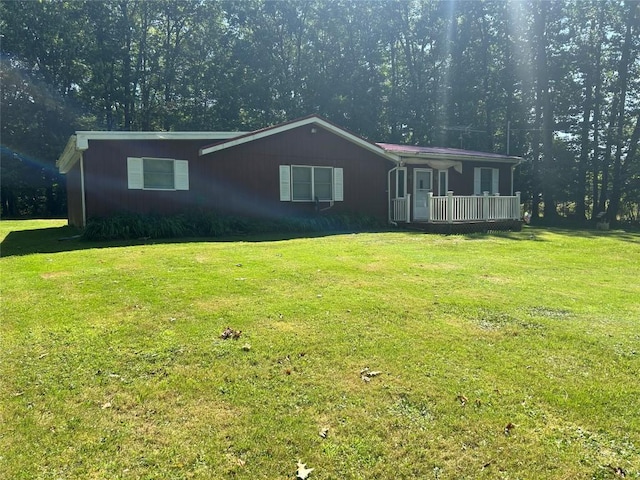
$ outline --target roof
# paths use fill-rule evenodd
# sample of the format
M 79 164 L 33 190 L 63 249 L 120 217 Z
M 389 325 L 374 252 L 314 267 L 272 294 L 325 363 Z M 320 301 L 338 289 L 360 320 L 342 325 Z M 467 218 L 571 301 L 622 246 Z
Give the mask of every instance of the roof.
M 111 131 L 78 131 L 71 136 L 63 152 L 56 163 L 61 174 L 67 173 L 79 159 L 83 151 L 89 149 L 89 140 L 119 140 L 123 141 L 144 140 L 210 140 L 219 142 L 200 148 L 199 156 L 205 155 L 304 126 L 320 127 L 383 158 L 401 164 L 418 164 L 436 161 L 446 161 L 460 169 L 459 162 L 468 160 L 514 164 L 519 164 L 522 159 L 518 157 L 490 153 L 448 148 L 428 147 L 371 142 L 317 115 L 312 115 L 302 118 L 251 132 L 231 131 L 199 132 L 133 132 Z
M 56 163 L 61 173 L 67 173 L 80 157 L 82 151 L 87 150 L 89 145 L 89 140 L 122 140 L 126 141 L 145 140 L 223 140 L 245 134 L 247 132 L 233 132 L 225 131 L 207 132 L 201 131 L 193 132 L 153 132 L 147 131 L 143 132 L 117 131 L 77 131 L 69 139 L 62 154 L 58 159 Z
M 304 126 L 313 126 L 322 128 L 344 139 L 388 160 L 397 162 L 398 158 L 392 152 L 387 152 L 380 146 L 363 138 L 316 115 L 311 115 L 299 119 L 258 130 L 215 144 L 201 148 L 199 152 L 201 156 L 237 146 L 249 142 L 274 135 Z
M 420 159 L 454 160 L 461 161 L 468 160 L 518 164 L 522 160 L 520 157 L 510 156 L 493 153 L 450 148 L 429 147 L 381 143 L 376 144 L 386 151 L 396 155 L 401 158 L 403 163 L 419 163 Z M 411 162 L 412 158 L 417 162 Z

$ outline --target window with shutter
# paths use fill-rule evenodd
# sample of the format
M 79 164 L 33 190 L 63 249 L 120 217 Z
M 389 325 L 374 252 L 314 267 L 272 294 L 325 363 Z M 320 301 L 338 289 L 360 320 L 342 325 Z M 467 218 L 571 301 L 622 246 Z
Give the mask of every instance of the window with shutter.
M 323 202 L 336 201 L 343 201 L 344 195 L 343 168 L 324 167 L 320 166 L 280 165 L 279 170 L 280 179 L 279 183 L 280 187 L 280 201 L 308 202 L 319 201 Z
M 128 157 L 127 162 L 128 188 L 133 189 L 158 190 L 189 190 L 189 182 L 188 161 L 184 160 L 179 160 L 159 158 L 142 158 Z
M 486 191 L 491 195 L 499 194 L 499 169 L 495 168 L 476 167 L 474 170 L 474 195 L 483 195 Z

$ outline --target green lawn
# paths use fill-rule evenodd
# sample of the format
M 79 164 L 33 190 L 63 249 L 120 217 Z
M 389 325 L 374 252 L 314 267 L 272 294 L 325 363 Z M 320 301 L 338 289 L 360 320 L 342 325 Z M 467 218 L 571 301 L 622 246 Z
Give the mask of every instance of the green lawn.
M 158 242 L 139 245 L 87 243 L 72 237 L 75 232 L 59 221 L 2 221 L 0 360 L 0 479 L 201 479 L 232 478 L 294 479 L 298 459 L 312 469 L 309 479 L 435 478 L 440 479 L 577 479 L 640 478 L 640 236 L 625 233 L 526 228 L 521 232 L 490 235 L 446 236 L 399 232 L 333 235 L 310 238 L 248 238 L 226 241 Z M 219 338 L 227 326 L 243 332 L 238 340 Z M 376 376 L 361 375 L 363 368 L 381 372 Z

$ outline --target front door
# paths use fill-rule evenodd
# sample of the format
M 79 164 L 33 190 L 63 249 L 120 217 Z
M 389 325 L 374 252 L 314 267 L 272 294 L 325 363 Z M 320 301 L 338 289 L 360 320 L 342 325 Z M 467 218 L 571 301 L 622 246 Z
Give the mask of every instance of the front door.
M 428 194 L 432 189 L 432 169 L 414 169 L 414 220 L 425 220 L 429 218 L 428 203 Z

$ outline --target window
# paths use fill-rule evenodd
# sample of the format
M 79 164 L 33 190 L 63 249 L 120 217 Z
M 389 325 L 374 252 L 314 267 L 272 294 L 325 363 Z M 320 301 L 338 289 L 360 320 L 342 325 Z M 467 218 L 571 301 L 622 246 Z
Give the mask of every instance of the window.
M 474 169 L 474 195 L 481 195 L 487 192 L 491 195 L 495 195 L 499 194 L 499 169 L 495 168 L 489 168 L 479 167 Z
M 146 189 L 175 189 L 174 164 L 173 160 L 143 158 L 143 187 Z
M 292 186 L 292 201 L 299 201 L 330 201 L 333 199 L 332 194 L 332 167 L 291 166 Z
M 406 168 L 398 168 L 396 175 L 396 198 L 404 198 L 406 195 Z
M 306 167 L 292 167 L 291 171 L 292 179 L 292 197 L 293 201 L 309 201 L 313 200 L 313 181 L 312 177 L 313 169 Z
M 416 168 L 414 171 L 414 195 L 421 193 L 426 196 L 427 193 L 432 191 L 433 186 L 432 175 L 432 170 L 428 169 Z
M 332 188 L 332 168 L 320 168 L 316 167 L 313 168 L 314 186 L 314 191 L 313 198 L 317 198 L 321 201 L 329 201 L 333 199 Z
M 492 169 L 482 168 L 480 171 L 480 192 L 487 192 L 491 193 L 492 187 Z
M 325 167 L 315 166 L 296 166 L 280 165 L 280 201 L 310 202 L 318 200 L 323 202 L 343 200 L 343 172 L 342 168 Z
M 442 196 L 447 194 L 448 188 L 448 171 L 446 170 L 439 170 L 438 173 L 438 194 Z
M 184 160 L 179 160 L 156 158 L 138 158 L 130 157 L 127 160 L 128 176 L 128 189 L 135 189 L 162 190 L 189 190 L 188 162 Z

